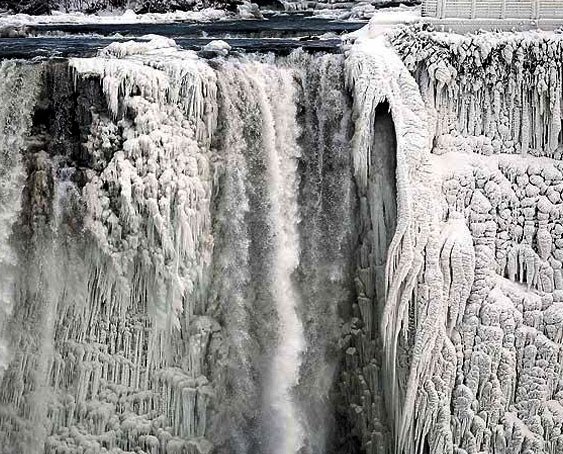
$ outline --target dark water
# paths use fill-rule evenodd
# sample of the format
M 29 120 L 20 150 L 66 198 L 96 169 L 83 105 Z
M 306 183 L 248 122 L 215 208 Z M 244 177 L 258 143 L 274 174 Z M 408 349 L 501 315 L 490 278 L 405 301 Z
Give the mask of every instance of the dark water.
M 21 59 L 67 57 L 86 57 L 95 55 L 98 50 L 113 42 L 140 38 L 146 35 L 160 35 L 175 39 L 178 44 L 185 49 L 200 50 L 202 46 L 215 39 L 223 39 L 231 45 L 234 51 L 289 53 L 292 49 L 303 48 L 309 51 L 332 52 L 340 52 L 341 40 L 337 35 L 354 31 L 364 26 L 365 22 L 349 22 L 315 18 L 304 12 L 279 15 L 272 15 L 263 20 L 233 20 L 208 23 L 133 24 L 102 24 L 88 25 L 70 24 L 34 26 L 30 28 L 28 37 L 8 38 L 0 38 L 0 58 L 17 58 Z M 334 34 L 334 38 L 322 39 L 318 37 L 326 33 Z
M 98 50 L 116 41 L 124 41 L 124 39 L 92 37 L 84 36 L 67 37 L 12 38 L 0 39 L 0 59 L 5 58 L 30 59 L 35 58 L 73 57 L 85 57 L 94 56 Z M 265 52 L 274 52 L 278 54 L 287 54 L 292 50 L 300 47 L 310 51 L 339 52 L 341 42 L 339 38 L 324 40 L 310 40 L 306 41 L 294 39 L 274 38 L 267 39 L 251 38 L 224 39 L 230 43 L 234 51 Z M 176 38 L 177 44 L 186 49 L 197 50 L 215 38 Z
M 209 23 L 181 23 L 159 24 L 100 24 L 86 25 L 74 24 L 33 26 L 31 30 L 36 33 L 43 33 L 56 31 L 71 34 L 87 34 L 112 35 L 118 33 L 125 36 L 140 36 L 148 34 L 157 34 L 169 37 L 235 37 L 264 38 L 268 37 L 283 38 L 302 36 L 313 36 L 331 32 L 337 34 L 355 31 L 365 25 L 366 21 L 344 21 L 316 18 L 307 13 L 285 13 L 287 14 L 269 15 L 263 20 L 228 20 Z

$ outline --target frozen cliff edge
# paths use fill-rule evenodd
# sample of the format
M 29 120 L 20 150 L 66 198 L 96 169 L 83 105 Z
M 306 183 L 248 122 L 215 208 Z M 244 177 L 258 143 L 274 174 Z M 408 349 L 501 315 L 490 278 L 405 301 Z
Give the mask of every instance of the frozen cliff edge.
M 383 361 L 382 372 L 388 415 L 394 426 L 396 452 L 413 452 L 420 447 L 427 435 L 431 424 L 438 423 L 447 427 L 448 420 L 435 421 L 440 414 L 447 418 L 443 410 L 449 403 L 447 398 L 437 399 L 433 377 L 438 374 L 449 385 L 453 384 L 454 372 L 444 358 L 455 357 L 455 351 L 447 333 L 457 324 L 457 312 L 447 308 L 465 303 L 472 280 L 472 245 L 471 238 L 458 213 L 451 213 L 449 222 L 442 224 L 435 208 L 440 192 L 430 166 L 430 139 L 427 112 L 415 80 L 384 37 L 361 40 L 354 45 L 347 61 L 349 83 L 353 88 L 356 117 L 356 133 L 353 140 L 353 156 L 357 183 L 360 189 L 367 187 L 372 174 L 377 174 L 378 169 L 370 167 L 372 153 L 380 152 L 373 142 L 374 119 L 379 105 L 388 104 L 396 131 L 396 154 L 397 218 L 395 234 L 389 246 L 386 269 L 386 290 L 385 305 L 380 315 Z M 375 205 L 381 194 L 373 191 L 367 191 L 368 204 Z M 438 449 L 449 440 L 436 441 Z M 378 446 L 371 446 L 370 452 L 378 452 Z

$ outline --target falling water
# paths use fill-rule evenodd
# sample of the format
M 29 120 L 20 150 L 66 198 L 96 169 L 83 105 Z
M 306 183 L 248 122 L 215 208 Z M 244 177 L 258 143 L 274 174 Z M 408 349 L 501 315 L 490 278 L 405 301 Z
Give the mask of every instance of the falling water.
M 6 322 L 12 312 L 15 301 L 15 282 L 17 266 L 17 255 L 10 240 L 12 230 L 21 206 L 21 188 L 25 178 L 21 154 L 25 143 L 25 139 L 31 125 L 31 116 L 40 86 L 41 65 L 23 65 L 10 61 L 1 61 L 0 66 L 0 99 L 4 100 L 0 113 L 0 380 L 9 360 L 9 353 L 4 336 L 7 328 Z
M 352 297 L 352 278 L 354 195 L 348 146 L 351 129 L 350 109 L 343 82 L 343 57 L 338 55 L 311 55 L 297 51 L 288 58 L 255 57 L 229 60 L 218 67 L 219 123 L 217 150 L 220 166 L 219 196 L 217 201 L 214 262 L 217 267 L 212 285 L 216 292 L 217 311 L 229 333 L 231 349 L 222 374 L 226 383 L 220 389 L 245 390 L 221 395 L 220 422 L 213 429 L 227 452 L 326 452 L 325 440 L 334 424 L 334 404 L 331 387 L 337 370 L 340 315 Z M 255 407 L 261 395 L 262 408 Z M 262 414 L 260 423 L 252 415 Z
M 271 214 L 272 224 L 275 228 L 274 235 L 274 267 L 272 271 L 273 296 L 278 317 L 278 338 L 272 360 L 270 375 L 266 389 L 266 404 L 271 408 L 276 425 L 272 437 L 271 452 L 275 454 L 292 454 L 297 452 L 302 445 L 303 434 L 296 407 L 293 402 L 293 387 L 297 385 L 299 378 L 299 370 L 304 344 L 303 327 L 296 313 L 299 302 L 298 293 L 292 280 L 292 276 L 299 263 L 299 240 L 297 230 L 298 217 L 297 194 L 298 185 L 297 176 L 297 160 L 301 154 L 296 142 L 298 133 L 296 122 L 295 91 L 292 73 L 287 69 L 277 70 L 273 81 L 272 74 L 264 73 L 258 82 L 260 91 L 264 93 L 264 144 L 267 150 L 267 168 L 271 201 Z
M 230 211 L 229 232 L 239 232 L 235 245 L 246 247 L 234 254 L 234 245 L 219 245 L 218 262 L 223 255 L 239 261 L 238 273 L 248 266 L 248 279 L 238 274 L 229 283 L 231 302 L 234 288 L 239 295 L 251 277 L 258 296 L 246 313 L 239 305 L 230 306 L 238 316 L 228 318 L 227 325 L 233 327 L 231 334 L 236 345 L 247 347 L 236 353 L 240 361 L 251 361 L 252 343 L 240 335 L 251 329 L 246 318 L 258 316 L 263 311 L 268 330 L 258 326 L 257 339 L 271 352 L 264 364 L 266 371 L 262 376 L 264 425 L 258 428 L 269 453 L 295 453 L 301 446 L 303 437 L 298 411 L 293 401 L 294 387 L 298 384 L 301 356 L 305 347 L 302 325 L 297 314 L 300 299 L 293 275 L 299 263 L 298 206 L 297 200 L 299 185 L 297 168 L 300 151 L 297 141 L 299 133 L 296 123 L 296 87 L 293 71 L 289 68 L 281 68 L 272 62 L 251 60 L 243 63 L 235 61 L 226 62 L 217 73 L 224 115 L 220 155 L 223 159 L 225 176 L 219 214 Z M 258 267 L 253 267 L 245 260 L 241 261 L 247 254 Z M 230 280 L 222 273 L 216 277 L 218 281 Z M 275 327 L 266 318 L 272 318 L 278 322 Z M 244 383 L 237 370 L 239 386 Z M 221 307 L 225 310 L 226 300 Z

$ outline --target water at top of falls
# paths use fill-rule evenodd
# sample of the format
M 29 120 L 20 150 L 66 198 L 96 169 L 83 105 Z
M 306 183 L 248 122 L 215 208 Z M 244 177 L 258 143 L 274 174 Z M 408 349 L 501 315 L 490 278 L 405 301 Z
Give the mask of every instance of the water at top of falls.
M 84 37 L 70 36 L 62 38 L 49 36 L 41 36 L 33 38 L 16 38 L 0 39 L 0 58 L 28 59 L 39 58 L 50 59 L 56 57 L 60 58 L 75 57 L 93 57 L 101 50 L 113 42 L 125 42 L 131 38 L 103 37 Z M 242 53 L 247 52 L 273 52 L 277 54 L 287 54 L 296 49 L 305 49 L 312 52 L 340 52 L 341 39 L 337 37 L 322 39 L 313 39 L 304 41 L 297 38 L 238 38 L 220 38 L 227 41 L 232 47 L 233 51 Z M 218 38 L 214 37 L 206 38 L 175 38 L 176 43 L 183 48 L 196 51 L 201 50 L 205 45 Z
M 100 50 L 112 42 L 122 42 L 132 39 L 145 40 L 147 36 L 158 35 L 173 38 L 180 47 L 198 51 L 212 40 L 221 39 L 227 41 L 235 51 L 264 52 L 272 51 L 281 54 L 288 54 L 292 49 L 302 48 L 313 51 L 338 52 L 341 44 L 340 34 L 355 31 L 365 25 L 366 21 L 342 21 L 317 18 L 312 18 L 300 13 L 292 13 L 285 15 L 271 15 L 265 21 L 251 20 L 228 20 L 209 23 L 126 24 L 59 24 L 37 25 L 28 28 L 26 37 L 3 37 L 0 33 L 0 58 L 23 58 L 84 57 L 93 56 Z
M 343 20 L 312 17 L 306 13 L 267 14 L 264 20 L 247 20 L 233 19 L 205 23 L 191 22 L 180 22 L 153 24 L 148 23 L 128 24 L 53 24 L 35 25 L 30 27 L 30 33 L 38 35 L 51 32 L 82 35 L 93 34 L 100 36 L 109 36 L 119 33 L 124 36 L 141 36 L 155 34 L 174 38 L 185 37 L 223 37 L 284 38 L 304 36 L 319 35 L 326 33 L 336 33 L 351 32 L 357 30 L 366 24 L 366 20 Z

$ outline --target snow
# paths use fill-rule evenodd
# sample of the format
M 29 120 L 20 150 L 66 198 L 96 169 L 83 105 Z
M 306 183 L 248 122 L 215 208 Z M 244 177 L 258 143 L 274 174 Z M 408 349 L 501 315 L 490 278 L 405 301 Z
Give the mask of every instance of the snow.
M 222 40 L 212 40 L 202 48 L 203 51 L 212 52 L 216 53 L 223 56 L 227 55 L 231 49 L 231 46 L 226 42 Z
M 72 25 L 137 24 L 151 24 L 181 22 L 208 22 L 226 19 L 228 15 L 227 11 L 207 8 L 200 11 L 189 11 L 187 12 L 179 11 L 167 13 L 155 13 L 137 14 L 131 10 L 126 10 L 122 15 L 90 15 L 78 12 L 64 13 L 54 11 L 51 15 L 33 16 L 24 14 L 6 15 L 0 15 L 0 28 L 9 27 L 16 27 L 46 25 L 62 25 L 60 24 Z
M 243 0 L 242 4 L 237 5 L 237 10 L 238 16 L 242 19 L 263 19 L 263 16 L 260 10 L 258 5 L 247 0 Z
M 388 7 L 388 0 L 374 0 L 370 1 L 360 0 L 349 2 L 345 0 L 339 0 L 333 1 L 321 0 L 313 3 L 305 0 L 281 0 L 286 11 L 307 11 L 312 13 L 312 17 L 334 20 L 349 21 L 363 21 L 368 20 L 375 16 L 384 15 L 390 11 L 396 12 L 401 11 L 415 11 L 418 16 L 420 16 L 420 6 L 412 6 L 400 5 L 396 7 Z
M 392 30 L 396 27 L 403 24 L 412 24 L 421 21 L 421 10 L 417 7 L 409 7 L 402 6 L 398 7 L 375 10 L 367 25 L 356 31 L 345 35 L 345 39 L 352 41 L 358 39 L 369 39 L 384 35 Z

